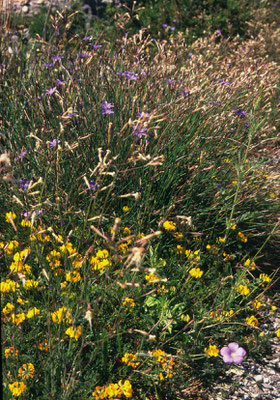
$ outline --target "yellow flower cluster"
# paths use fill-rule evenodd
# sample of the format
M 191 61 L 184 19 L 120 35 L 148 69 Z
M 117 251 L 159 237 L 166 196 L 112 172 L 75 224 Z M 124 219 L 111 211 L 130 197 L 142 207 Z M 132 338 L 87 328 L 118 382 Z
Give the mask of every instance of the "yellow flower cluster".
M 34 307 L 30 309 L 29 309 L 26 315 L 27 318 L 30 319 L 37 315 L 40 315 L 40 310 L 35 307 Z
M 79 272 L 74 270 L 75 271 L 70 272 L 66 272 L 65 278 L 67 282 L 77 282 L 82 280 L 81 276 Z
M 161 364 L 165 371 L 167 375 L 167 377 L 171 378 L 173 375 L 173 368 L 175 364 L 175 362 L 172 356 L 167 354 L 167 353 L 160 349 L 156 349 L 152 351 L 152 357 L 156 359 L 157 362 Z M 164 380 L 164 379 L 163 375 L 160 375 L 160 380 Z
M 15 292 L 19 287 L 19 284 L 13 280 L 7 279 L 6 281 L 2 281 L 0 284 L 0 289 L 1 293 Z
M 18 377 L 24 380 L 26 379 L 33 378 L 35 373 L 35 369 L 33 364 L 31 363 L 26 363 L 28 364 L 23 364 L 21 368 L 20 366 L 18 373 Z
M 145 279 L 146 281 L 151 282 L 160 281 L 160 278 L 155 274 L 153 273 L 155 272 L 151 272 L 147 275 L 145 275 Z
M 256 299 L 256 301 L 255 299 L 252 303 L 252 307 L 255 309 L 259 309 L 261 306 L 262 305 L 261 302 Z
M 140 364 L 140 362 L 136 362 L 137 358 L 138 357 L 134 354 L 130 353 L 125 353 L 123 357 L 122 358 L 122 362 L 133 368 L 137 368 Z
M 123 311 L 128 312 L 126 311 L 132 312 L 132 308 L 135 307 L 135 303 L 133 298 L 126 297 L 123 302 L 123 306 L 128 307 Z
M 186 257 L 187 255 L 188 260 L 190 263 L 198 265 L 200 260 L 199 250 L 194 251 L 194 252 L 190 250 L 186 250 L 185 253 Z
M 32 241 L 36 241 L 36 240 L 40 241 L 44 243 L 45 242 L 50 242 L 51 238 L 46 232 L 47 231 L 45 227 L 40 225 L 38 227 L 38 231 L 36 234 L 35 229 L 35 228 L 33 229 L 35 233 L 32 233 L 30 236 L 30 240 Z
M 71 324 L 72 322 L 70 311 L 72 311 L 63 306 L 56 311 L 50 314 L 54 323 L 58 323 L 65 322 Z
M 74 338 L 75 340 L 79 340 L 78 339 L 81 335 L 82 331 L 82 327 L 80 326 L 76 327 L 69 327 L 65 332 L 70 338 Z
M 184 250 L 183 246 L 179 245 L 177 245 L 175 249 L 175 252 L 178 254 L 184 254 Z
M 95 256 L 90 258 L 90 264 L 92 265 L 92 269 L 100 271 L 102 274 L 104 270 L 104 269 L 110 267 L 112 264 L 110 260 L 109 259 L 109 252 L 105 249 L 101 250 L 98 250 Z
M 211 312 L 210 314 L 211 318 L 212 318 L 218 321 L 224 319 L 222 318 L 227 318 L 234 314 L 234 311 L 232 310 L 228 311 L 221 311 Z
M 43 342 L 39 343 L 39 344 L 38 346 L 41 351 L 47 351 L 49 350 L 48 343 L 47 339 L 44 339 Z
M 11 263 L 10 268 L 11 272 L 15 273 L 19 272 L 25 275 L 25 274 L 29 274 L 31 271 L 31 266 L 27 265 L 29 264 L 24 264 L 24 262 L 27 257 L 30 253 L 30 249 L 28 248 L 26 249 L 25 249 L 20 252 L 16 252 L 14 255 L 12 265 Z
M 218 254 L 219 252 L 219 250 L 217 246 L 216 245 L 212 245 L 208 244 L 207 243 L 206 248 L 211 254 Z
M 246 322 L 248 325 L 259 326 L 259 322 L 257 318 L 256 317 L 252 315 L 251 317 L 247 317 L 246 320 Z
M 251 261 L 251 259 L 247 259 L 244 264 L 245 267 L 249 267 L 251 270 L 255 270 L 256 269 L 256 265 L 254 261 Z
M 201 278 L 203 274 L 203 271 L 199 269 L 201 268 L 192 268 L 189 272 L 189 274 L 193 277 L 197 279 L 197 278 Z
M 238 239 L 244 243 L 246 243 L 248 239 L 247 240 L 246 234 L 245 236 L 242 232 L 238 232 L 237 237 Z
M 280 327 L 275 333 L 277 337 L 280 337 Z
M 190 316 L 187 314 L 182 314 L 181 316 L 181 320 L 185 322 L 189 322 L 190 320 Z
M 164 222 L 163 225 L 164 229 L 168 231 L 175 231 L 176 229 L 176 224 L 174 222 L 170 221 L 168 221 L 168 220 Z
M 18 327 L 26 318 L 24 313 L 14 314 L 15 313 L 11 314 L 11 321 L 12 323 L 17 325 Z
M 243 295 L 248 295 L 250 294 L 250 290 L 246 285 L 242 285 L 240 284 L 236 290 L 237 290 L 237 292 Z
M 9 388 L 12 394 L 12 395 L 17 397 L 21 395 L 27 387 L 24 383 L 25 382 L 17 382 L 17 381 L 9 385 Z
M 31 279 L 32 280 L 26 280 L 23 284 L 24 288 L 28 290 L 34 288 L 36 288 L 38 286 L 39 282 Z
M 31 221 L 27 220 L 28 219 L 23 219 L 21 222 L 21 226 L 26 227 L 31 227 Z
M 263 273 L 261 275 L 260 273 L 259 280 L 260 278 L 263 282 L 267 282 L 267 283 L 271 282 L 271 279 L 267 274 Z
M 11 354 L 12 355 L 19 356 L 19 351 L 17 349 L 13 349 L 15 348 L 11 346 L 11 347 L 8 348 L 4 350 L 4 355 L 7 360 Z
M 208 350 L 206 347 L 204 350 L 206 354 L 212 357 L 217 357 L 219 354 L 219 350 L 216 345 L 209 345 L 209 346 Z
M 124 396 L 126 398 L 131 398 L 133 394 L 131 383 L 127 380 L 124 381 L 124 383 L 121 379 L 118 383 L 111 383 L 105 386 L 97 386 L 92 394 L 92 396 L 96 399 L 94 400 L 105 399 L 120 399 Z
M 7 303 L 5 307 L 2 310 L 2 319 L 5 319 L 3 320 L 7 319 L 7 318 L 11 312 L 14 308 L 14 305 L 10 303 Z
M 0 248 L 4 248 L 4 252 L 8 255 L 11 255 L 16 248 L 18 247 L 19 243 L 18 241 L 14 240 L 13 240 L 9 242 L 5 247 L 3 242 L 0 243 Z
M 15 218 L 16 220 L 16 214 L 13 212 L 8 212 L 7 214 L 6 212 L 5 218 L 6 222 L 11 223 L 11 220 L 12 222 Z

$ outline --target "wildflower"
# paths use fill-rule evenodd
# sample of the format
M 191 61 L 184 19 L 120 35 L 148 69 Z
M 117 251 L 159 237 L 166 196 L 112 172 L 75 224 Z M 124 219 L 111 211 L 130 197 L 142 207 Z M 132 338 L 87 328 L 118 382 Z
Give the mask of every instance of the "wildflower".
M 41 351 L 47 351 L 49 350 L 48 346 L 48 342 L 47 339 L 44 339 L 43 342 L 41 342 L 38 346 Z
M 165 30 L 168 26 L 167 24 L 162 24 L 162 26 Z
M 39 282 L 31 279 L 32 280 L 26 280 L 23 284 L 24 288 L 28 290 L 34 288 L 36 288 L 38 286 Z
M 275 333 L 277 337 L 280 337 L 280 327 Z
M 175 238 L 178 239 L 182 239 L 183 238 L 183 234 L 179 232 L 175 232 L 174 235 Z
M 0 284 L 0 291 L 1 293 L 14 292 L 19 288 L 19 284 L 16 282 L 9 279 L 5 280 L 7 281 L 2 281 Z
M 63 80 L 57 79 L 54 81 L 59 85 L 63 85 L 67 83 L 68 82 Z
M 251 270 L 255 270 L 256 265 L 254 261 L 252 261 L 249 259 L 247 259 L 244 264 L 245 267 L 249 267 Z
M 106 101 L 103 102 L 105 103 L 101 103 L 101 107 L 102 115 L 111 114 L 112 114 L 115 112 L 111 109 L 115 106 L 111 103 Z
M 226 363 L 233 363 L 239 364 L 243 362 L 246 354 L 246 350 L 238 345 L 236 342 L 232 342 L 227 345 L 229 346 L 223 347 L 220 351 L 220 353 L 223 357 L 223 361 Z
M 53 138 L 53 140 L 49 142 L 49 147 L 54 147 L 59 144 L 61 143 L 60 140 L 55 138 L 54 140 Z
M 192 268 L 189 272 L 189 274 L 193 277 L 197 279 L 197 278 L 201 278 L 203 274 L 203 271 L 199 269 L 201 268 Z
M 21 395 L 27 387 L 24 383 L 25 382 L 15 382 L 11 384 L 9 384 L 9 388 L 12 393 L 12 395 L 17 397 Z
M 135 307 L 135 303 L 133 298 L 126 297 L 123 302 L 124 303 L 122 303 L 124 307 L 129 307 L 124 310 L 126 313 L 127 311 L 132 312 L 132 308 Z
M 261 302 L 257 300 L 254 300 L 253 304 L 252 302 L 252 307 L 255 309 L 259 309 L 261 306 Z
M 226 241 L 225 237 L 221 237 L 219 236 L 218 240 L 220 243 L 224 243 Z
M 123 212 L 125 212 L 125 213 L 130 211 L 130 208 L 128 206 L 124 206 L 123 208 Z
M 259 322 L 257 318 L 256 317 L 252 315 L 251 317 L 247 317 L 246 320 L 246 322 L 248 325 L 259 326 Z
M 46 95 L 51 95 L 55 93 L 56 91 L 56 87 L 52 87 L 54 88 L 47 89 L 45 92 Z
M 141 139 L 142 137 L 146 137 L 147 135 L 147 128 L 139 126 L 141 125 L 139 124 L 137 125 L 133 125 L 133 130 L 132 134 L 136 136 Z
M 23 300 L 20 298 L 18 298 L 17 301 L 19 304 L 24 305 L 24 304 L 29 302 L 29 300 Z
M 250 292 L 250 290 L 246 285 L 244 286 L 240 284 L 236 290 L 237 290 L 237 292 L 243 295 L 248 295 Z
M 11 314 L 11 319 L 12 323 L 16 324 L 18 327 L 25 319 L 25 315 L 24 313 L 14 314 L 15 313 Z
M 76 271 L 72 271 L 74 272 L 67 272 L 66 275 L 66 281 L 71 282 L 77 282 L 81 280 L 82 279 L 80 273 Z
M 168 231 L 175 231 L 176 229 L 176 224 L 174 222 L 170 221 L 168 221 L 168 220 L 164 222 L 163 225 L 164 229 Z
M 160 281 L 160 279 L 157 275 L 152 272 L 151 272 L 147 275 L 145 275 L 145 279 L 149 282 Z
M 121 361 L 129 366 L 131 366 L 133 368 L 137 368 L 140 364 L 140 362 L 134 362 L 137 360 L 137 356 L 131 353 L 124 353 L 126 354 L 122 357 Z
M 12 222 L 15 218 L 16 220 L 16 214 L 13 212 L 9 212 L 5 214 L 6 219 L 5 217 L 6 222 L 11 223 L 11 220 Z
M 28 364 L 23 364 L 22 367 L 19 368 L 18 375 L 21 379 L 25 380 L 26 379 L 33 378 L 35 373 L 35 369 L 33 364 L 31 363 L 26 363 Z
M 31 227 L 31 221 L 23 219 L 21 222 L 21 226 L 26 227 Z
M 30 184 L 30 180 L 27 179 L 27 178 L 23 178 L 19 180 L 19 184 L 20 188 L 24 191 L 28 190 Z
M 70 338 L 74 338 L 75 340 L 79 340 L 78 339 L 81 335 L 82 331 L 82 327 L 80 326 L 76 327 L 69 327 L 65 332 Z
M 259 280 L 260 278 L 263 282 L 267 282 L 267 283 L 271 282 L 271 279 L 267 274 L 263 273 L 261 275 L 260 273 Z
M 206 347 L 204 350 L 206 354 L 212 357 L 217 357 L 219 353 L 219 350 L 216 345 L 209 345 L 209 346 L 208 350 Z
M 235 111 L 236 115 L 240 118 L 246 118 L 246 115 L 244 111 L 240 109 L 235 109 Z
M 9 315 L 14 308 L 14 305 L 10 303 L 7 303 L 5 307 L 2 309 L 2 313 L 5 317 Z
M 29 310 L 26 315 L 27 318 L 30 319 L 34 317 L 35 316 L 40 314 L 40 310 L 35 307 L 34 307 L 30 309 Z
M 63 306 L 56 311 L 50 314 L 54 323 L 57 323 L 66 322 L 70 324 L 72 323 L 71 315 L 70 314 L 70 310 Z
M 242 232 L 238 232 L 237 236 L 239 240 L 240 240 L 245 243 L 247 242 L 247 238 Z
M 181 245 L 177 245 L 175 249 L 175 252 L 178 254 L 183 254 L 184 252 L 184 250 L 182 246 Z
M 8 359 L 11 353 L 16 356 L 19 356 L 19 351 L 14 349 L 14 347 L 10 347 L 4 350 L 4 355 L 6 359 Z
M 15 159 L 15 161 L 22 160 L 25 156 L 27 153 L 27 151 L 25 150 L 21 151 L 23 152 L 18 153 Z

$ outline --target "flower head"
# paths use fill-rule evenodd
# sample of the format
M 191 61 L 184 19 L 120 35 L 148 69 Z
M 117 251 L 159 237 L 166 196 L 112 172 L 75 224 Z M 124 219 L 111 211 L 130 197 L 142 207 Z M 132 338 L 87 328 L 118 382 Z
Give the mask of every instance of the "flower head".
M 103 102 L 105 103 L 101 103 L 101 110 L 103 115 L 109 114 L 113 114 L 115 112 L 111 109 L 115 106 L 111 103 L 106 101 Z
M 46 95 L 51 95 L 55 93 L 56 91 L 56 87 L 52 87 L 54 88 L 47 89 L 45 92 Z
M 219 350 L 216 345 L 209 345 L 209 346 L 208 350 L 206 347 L 204 350 L 206 354 L 212 357 L 217 357 L 219 353 Z
M 238 345 L 236 342 L 232 342 L 228 344 L 228 346 L 223 347 L 220 351 L 220 353 L 223 357 L 223 361 L 226 363 L 234 363 L 239 364 L 243 362 L 246 354 L 246 350 Z

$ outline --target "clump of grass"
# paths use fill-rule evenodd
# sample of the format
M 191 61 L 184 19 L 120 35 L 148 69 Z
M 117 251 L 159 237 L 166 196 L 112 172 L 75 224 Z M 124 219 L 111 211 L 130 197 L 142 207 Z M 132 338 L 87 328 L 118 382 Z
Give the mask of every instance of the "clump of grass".
M 61 13 L 53 17 L 53 32 L 60 26 L 60 33 L 47 42 L 38 36 L 25 44 L 2 41 L 1 101 L 7 105 L 1 120 L 1 171 L 2 175 L 1 208 L 1 291 L 3 298 L 4 393 L 6 397 L 79 399 L 84 398 L 186 398 L 198 393 L 202 385 L 213 381 L 226 367 L 218 351 L 228 343 L 236 342 L 247 351 L 247 363 L 265 350 L 269 337 L 261 328 L 268 314 L 267 292 L 276 280 L 276 267 L 265 253 L 266 246 L 275 246 L 279 228 L 277 218 L 277 172 L 274 153 L 277 141 L 277 110 L 279 99 L 277 84 L 277 62 L 263 62 L 266 41 L 261 35 L 244 43 L 239 40 L 216 40 L 217 34 L 198 40 L 188 48 L 179 34 L 167 41 L 156 41 L 142 31 L 133 36 L 127 35 L 113 43 L 87 34 L 66 39 L 68 19 Z M 271 264 L 265 271 L 259 267 L 266 263 Z

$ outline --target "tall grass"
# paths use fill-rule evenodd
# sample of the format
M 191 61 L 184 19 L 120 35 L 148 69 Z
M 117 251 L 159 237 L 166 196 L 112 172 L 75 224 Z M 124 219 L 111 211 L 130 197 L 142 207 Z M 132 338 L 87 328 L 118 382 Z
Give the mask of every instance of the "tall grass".
M 52 16 L 52 31 L 48 42 L 39 36 L 26 42 L 13 42 L 8 32 L 1 42 L 2 61 L 1 70 L 1 140 L 1 243 L 1 288 L 3 303 L 4 399 L 19 395 L 24 399 L 63 399 L 118 398 L 153 399 L 196 398 L 203 388 L 227 368 L 217 351 L 230 342 L 236 342 L 247 351 L 247 362 L 262 355 L 269 344 L 269 335 L 262 333 L 262 323 L 272 311 L 267 302 L 267 290 L 277 281 L 276 246 L 279 234 L 277 197 L 279 193 L 277 162 L 277 110 L 279 106 L 278 63 L 265 56 L 278 40 L 275 31 L 265 24 L 257 37 L 243 42 L 238 38 L 230 41 L 217 33 L 198 40 L 189 48 L 179 33 L 167 40 L 155 40 L 142 30 L 136 35 L 126 35 L 112 43 L 101 37 L 68 35 L 72 16 L 67 12 Z

